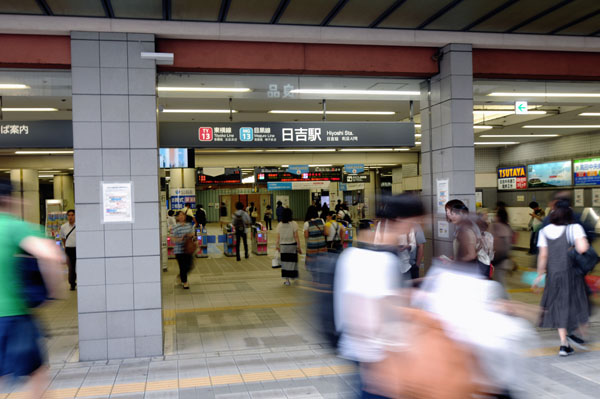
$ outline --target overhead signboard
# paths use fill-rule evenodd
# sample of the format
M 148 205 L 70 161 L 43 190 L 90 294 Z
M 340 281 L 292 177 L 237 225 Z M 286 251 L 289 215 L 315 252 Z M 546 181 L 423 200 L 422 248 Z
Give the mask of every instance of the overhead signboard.
M 574 176 L 574 185 L 600 185 L 600 158 L 590 158 L 586 159 L 573 160 Z
M 204 172 L 203 168 L 196 168 L 197 176 L 197 184 L 238 184 L 242 183 L 242 176 L 241 169 L 237 168 L 224 168 L 224 173 L 214 176 L 210 174 L 202 173 Z
M 528 165 L 528 188 L 551 187 L 569 186 L 572 184 L 571 161 L 563 161 L 538 164 Z
M 319 189 L 328 190 L 330 182 L 328 181 L 296 181 L 292 182 L 267 182 L 267 188 L 269 191 L 288 190 L 302 190 Z
M 516 101 L 515 104 L 515 114 L 517 115 L 528 114 L 528 102 L 526 101 Z
M 292 174 L 301 175 L 309 172 L 309 166 L 307 165 L 289 165 L 287 169 L 287 172 Z
M 498 178 L 497 180 L 498 190 L 519 190 L 527 188 L 527 170 L 525 166 L 518 166 L 514 167 L 507 167 L 498 169 Z
M 344 174 L 343 177 L 343 182 L 346 183 L 363 183 L 370 182 L 370 173 L 364 173 L 360 174 Z
M 407 122 L 324 122 L 227 122 L 211 123 L 165 122 L 160 123 L 160 147 L 212 148 L 305 148 L 330 147 L 414 147 L 414 123 Z
M 348 164 L 344 165 L 344 171 L 349 174 L 358 174 L 364 172 L 365 168 L 364 164 Z
M 51 120 L 49 121 L 4 121 L 0 122 L 0 148 L 73 148 L 73 133 L 71 120 Z
M 365 186 L 364 183 L 340 183 L 339 186 L 339 190 L 342 191 L 349 191 L 364 190 Z
M 260 183 L 270 182 L 301 181 L 330 181 L 341 182 L 341 174 L 339 170 L 337 171 L 321 171 L 323 172 L 312 171 L 298 175 L 282 171 L 278 171 L 273 173 L 257 173 L 255 182 Z

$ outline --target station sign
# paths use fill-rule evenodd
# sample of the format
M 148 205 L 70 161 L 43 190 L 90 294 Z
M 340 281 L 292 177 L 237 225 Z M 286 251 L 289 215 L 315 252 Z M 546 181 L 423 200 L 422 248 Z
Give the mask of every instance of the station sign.
M 71 120 L 51 120 L 47 121 L 0 121 L 0 148 L 73 148 L 73 129 Z
M 600 185 L 600 158 L 590 158 L 586 159 L 573 160 L 574 176 L 574 185 Z
M 525 166 L 518 166 L 514 167 L 498 168 L 498 177 L 497 181 L 498 185 L 498 190 L 519 190 L 527 188 L 527 170 Z
M 287 169 L 287 172 L 292 174 L 301 175 L 309 172 L 309 166 L 307 165 L 289 165 Z
M 415 143 L 414 137 L 415 131 L 414 123 L 410 122 L 323 122 L 215 122 L 211 123 L 165 122 L 160 123 L 160 147 L 202 148 L 301 148 L 336 147 L 414 147 Z
M 343 182 L 346 183 L 366 183 L 370 182 L 370 173 L 364 173 L 360 174 L 344 174 L 343 177 Z
M 364 172 L 365 168 L 364 164 L 348 164 L 344 165 L 344 171 L 349 174 L 358 174 Z

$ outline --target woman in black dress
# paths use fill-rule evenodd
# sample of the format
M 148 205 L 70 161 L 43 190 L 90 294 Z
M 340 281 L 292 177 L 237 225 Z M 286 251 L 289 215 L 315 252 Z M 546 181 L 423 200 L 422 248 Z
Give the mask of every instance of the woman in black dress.
M 585 233 L 581 225 L 573 223 L 574 219 L 572 210 L 568 200 L 559 200 L 550 216 L 550 224 L 541 230 L 538 239 L 539 250 L 537 271 L 538 275 L 532 286 L 537 287 L 546 273 L 545 287 L 541 302 L 543 311 L 539 327 L 546 328 L 557 328 L 561 342 L 559 350 L 559 356 L 567 356 L 573 353 L 573 349 L 569 346 L 569 340 L 577 345 L 583 342 L 578 336 L 567 336 L 567 331 L 573 331 L 579 328 L 580 334 L 588 322 L 589 312 L 584 279 L 579 276 L 573 266 L 569 251 L 572 246 L 580 254 L 586 252 L 589 246 Z

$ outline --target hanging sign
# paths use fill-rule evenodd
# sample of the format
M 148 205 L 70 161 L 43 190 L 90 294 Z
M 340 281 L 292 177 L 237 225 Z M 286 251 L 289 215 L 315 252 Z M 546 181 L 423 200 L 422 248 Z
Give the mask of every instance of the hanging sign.
M 344 171 L 349 174 L 358 174 L 364 172 L 365 169 L 364 164 L 348 164 L 344 165 Z
M 364 173 L 362 174 L 355 174 L 357 175 L 351 174 L 344 174 L 343 177 L 343 182 L 348 183 L 357 183 L 361 182 L 363 183 L 370 182 L 370 173 Z
M 527 188 L 527 181 L 526 166 L 518 166 L 514 167 L 498 168 L 498 190 L 519 190 Z
M 353 147 L 414 147 L 415 143 L 414 137 L 415 131 L 414 124 L 409 122 L 255 122 L 251 123 L 225 122 L 203 123 L 203 124 L 184 122 L 160 122 L 160 147 L 203 148 L 278 148 Z
M 289 165 L 286 172 L 291 173 L 297 175 L 301 175 L 309 172 L 309 166 L 307 165 Z
M 184 208 L 186 203 L 191 203 L 191 209 L 195 208 L 196 199 L 196 195 L 195 188 L 178 188 L 169 190 L 170 202 L 170 208 L 174 210 L 179 210 Z
M 590 158 L 586 159 L 573 160 L 574 176 L 574 185 L 600 185 L 600 158 Z
M 364 190 L 365 186 L 364 183 L 340 183 L 339 186 L 339 190 L 342 191 L 349 191 Z
M 133 198 L 132 182 L 111 183 L 101 182 L 102 208 L 102 223 L 133 223 Z
M 48 121 L 20 121 L 0 122 L 0 148 L 73 148 L 73 129 L 71 120 L 50 120 Z
M 284 190 L 292 190 L 292 182 L 268 182 L 267 184 L 267 188 L 269 191 Z

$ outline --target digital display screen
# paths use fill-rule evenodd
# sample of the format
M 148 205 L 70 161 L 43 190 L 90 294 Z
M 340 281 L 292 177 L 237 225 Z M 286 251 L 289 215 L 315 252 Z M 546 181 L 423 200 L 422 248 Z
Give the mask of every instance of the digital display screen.
M 184 148 L 159 148 L 159 162 L 160 168 L 188 168 L 188 149 Z
M 528 172 L 527 176 L 529 188 L 544 187 L 571 186 L 572 182 L 571 161 L 561 161 L 559 162 L 553 162 L 541 164 L 528 165 Z
M 259 183 L 274 182 L 284 182 L 307 181 L 328 181 L 341 182 L 341 172 L 339 171 L 319 171 L 321 172 L 313 171 L 299 175 L 293 174 L 286 172 L 280 171 L 273 173 L 258 173 L 256 181 Z
M 200 167 L 197 171 L 197 180 L 198 184 L 242 184 L 242 176 L 241 169 L 237 168 L 225 168 L 225 173 L 221 175 L 215 176 L 211 176 L 203 174 Z

